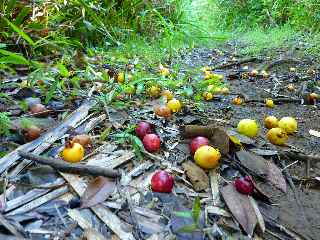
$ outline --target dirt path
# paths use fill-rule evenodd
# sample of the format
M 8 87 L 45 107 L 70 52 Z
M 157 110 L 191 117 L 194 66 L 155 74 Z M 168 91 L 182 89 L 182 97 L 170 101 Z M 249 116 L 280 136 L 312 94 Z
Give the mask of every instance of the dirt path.
M 313 91 L 319 93 L 319 87 L 315 87 L 319 82 L 319 74 L 311 70 L 316 70 L 314 65 L 304 63 L 302 59 L 300 64 L 294 63 L 287 63 L 276 65 L 268 71 L 272 75 L 268 78 L 263 78 L 243 76 L 233 80 L 226 81 L 229 86 L 231 94 L 222 98 L 221 100 L 207 103 L 205 107 L 205 112 L 209 118 L 215 119 L 220 118 L 230 123 L 226 125 L 235 127 L 239 120 L 246 118 L 256 119 L 262 127 L 263 125 L 263 119 L 269 115 L 273 115 L 279 118 L 286 116 L 291 116 L 297 118 L 299 125 L 299 130 L 295 135 L 290 137 L 289 145 L 293 146 L 308 154 L 319 154 L 320 150 L 320 138 L 309 134 L 310 129 L 320 131 L 320 116 L 319 105 L 315 105 L 301 104 L 296 102 L 286 103 L 279 103 L 273 109 L 267 108 L 263 102 L 264 99 L 269 98 L 276 99 L 276 96 L 290 98 L 299 98 Z M 318 240 L 320 232 L 320 203 L 319 205 L 320 194 L 319 190 L 311 189 L 307 186 L 296 183 L 295 187 L 296 197 L 291 188 L 287 195 L 273 189 L 271 194 L 274 198 L 275 204 L 272 208 L 268 209 L 279 222 L 284 225 L 306 237 Z M 191 68 L 205 66 L 213 67 L 221 64 L 222 60 L 232 58 L 232 56 L 225 54 L 220 55 L 215 51 L 196 49 L 183 60 L 186 64 L 186 68 Z M 232 72 L 238 72 L 242 68 L 257 69 L 268 65 L 269 61 L 261 63 L 248 63 L 224 69 L 222 73 L 227 76 Z M 288 168 L 290 175 L 295 179 L 301 179 L 306 176 L 305 163 L 299 162 Z M 257 141 L 257 147 L 265 149 L 277 149 L 276 147 L 264 141 L 266 132 L 265 128 L 262 128 Z M 235 96 L 243 96 L 248 99 L 253 100 L 261 100 L 263 101 L 259 102 L 246 103 L 241 106 L 230 104 Z M 310 174 L 311 177 L 319 176 L 320 170 L 320 162 L 311 163 Z M 289 84 L 293 84 L 296 91 L 289 91 L 287 87 Z M 294 67 L 295 71 L 289 71 L 289 67 Z M 289 164 L 293 161 L 286 161 L 285 164 Z M 270 235 L 267 239 L 274 239 Z

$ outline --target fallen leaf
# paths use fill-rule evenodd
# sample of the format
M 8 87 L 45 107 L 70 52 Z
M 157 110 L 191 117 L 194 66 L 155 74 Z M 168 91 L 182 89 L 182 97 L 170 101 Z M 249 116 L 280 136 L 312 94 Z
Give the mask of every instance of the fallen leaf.
M 116 185 L 116 183 L 108 178 L 100 176 L 94 179 L 88 184 L 87 188 L 83 194 L 81 198 L 81 203 L 80 207 L 83 208 L 91 207 L 98 204 L 103 202 L 104 201 L 114 192 Z
M 310 135 L 320 138 L 320 132 L 315 130 L 310 129 L 309 132 Z
M 254 198 L 253 199 L 250 195 L 249 198 L 249 199 L 252 206 L 255 212 L 257 218 L 258 224 L 262 232 L 264 233 L 266 229 L 265 224 L 265 222 L 262 214 L 259 209 L 258 205 Z
M 211 137 L 210 140 L 211 145 L 219 149 L 222 154 L 225 155 L 229 153 L 229 137 L 224 129 L 220 128 L 216 127 L 218 128 L 215 128 Z
M 286 180 L 285 180 L 281 171 L 275 164 L 271 162 L 267 162 L 268 170 L 267 176 L 267 180 L 276 187 L 285 193 L 287 191 L 287 187 Z
M 232 214 L 242 227 L 245 232 L 251 236 L 253 235 L 253 232 L 258 221 L 255 211 L 252 205 L 248 196 L 237 192 L 233 184 L 229 184 L 221 189 L 221 193 L 228 207 Z
M 207 175 L 204 171 L 204 170 L 197 166 L 197 165 L 190 161 L 188 161 L 182 164 L 182 165 L 188 177 L 193 185 L 193 186 L 196 191 L 200 191 L 205 190 L 209 188 L 209 179 Z
M 238 151 L 236 154 L 242 165 L 253 172 L 261 176 L 263 175 L 267 175 L 268 171 L 267 161 L 262 157 L 244 150 L 240 150 L 242 151 Z
M 239 145 L 238 142 L 250 145 L 250 144 L 254 144 L 255 142 L 254 140 L 244 135 L 242 135 L 237 132 L 233 130 L 227 130 L 227 133 L 229 137 L 235 144 Z

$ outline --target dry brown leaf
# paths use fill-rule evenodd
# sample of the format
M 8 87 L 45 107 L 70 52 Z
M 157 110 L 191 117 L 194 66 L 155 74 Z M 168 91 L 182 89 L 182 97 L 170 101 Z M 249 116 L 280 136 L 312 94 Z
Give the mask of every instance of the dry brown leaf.
M 268 170 L 267 176 L 267 180 L 276 187 L 285 193 L 286 193 L 287 189 L 287 186 L 286 181 L 281 171 L 275 164 L 271 162 L 267 162 Z
M 236 154 L 242 165 L 253 172 L 259 175 L 267 175 L 268 171 L 267 161 L 262 157 L 244 150 L 240 150 L 242 151 L 238 151 Z
M 99 176 L 92 180 L 88 185 L 86 189 L 81 198 L 81 203 L 80 207 L 83 208 L 91 207 L 103 202 L 104 201 L 114 192 L 116 185 L 114 181 L 110 179 L 105 177 Z
M 251 236 L 253 235 L 253 232 L 258 221 L 257 218 L 255 211 L 250 201 L 249 197 L 238 192 L 235 188 L 233 184 L 229 184 L 221 189 L 221 193 L 228 207 L 232 214 L 242 227 L 245 232 Z
M 204 170 L 192 162 L 190 161 L 183 163 L 182 165 L 188 177 L 193 185 L 193 186 L 196 191 L 200 191 L 205 190 L 209 188 L 209 179 L 207 175 L 204 171 Z

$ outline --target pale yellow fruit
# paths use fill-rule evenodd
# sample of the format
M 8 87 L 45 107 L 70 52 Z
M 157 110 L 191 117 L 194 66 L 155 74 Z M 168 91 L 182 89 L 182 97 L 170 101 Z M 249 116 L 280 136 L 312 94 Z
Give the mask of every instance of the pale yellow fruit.
M 286 132 L 283 129 L 279 128 L 273 128 L 269 130 L 266 135 L 267 138 L 272 144 L 277 145 L 285 145 L 288 140 L 288 136 Z
M 206 146 L 202 146 L 197 149 L 194 156 L 195 162 L 202 168 L 207 169 L 211 169 L 216 168 L 219 164 L 219 160 L 221 157 L 221 155 L 218 149 L 216 149 L 210 146 L 204 145 Z
M 267 99 L 265 100 L 266 106 L 266 107 L 270 108 L 274 108 L 275 104 L 274 106 L 274 103 L 272 99 Z
M 298 126 L 298 124 L 296 120 L 292 117 L 284 117 L 280 119 L 279 123 L 279 127 L 285 131 L 285 132 L 289 134 L 293 133 L 297 130 Z
M 269 116 L 265 118 L 264 123 L 266 128 L 269 129 L 278 127 L 279 122 L 277 118 L 274 116 Z
M 257 136 L 257 135 L 259 131 L 259 127 L 256 121 L 251 119 L 243 119 L 238 123 L 237 130 L 239 133 L 249 137 L 253 137 Z

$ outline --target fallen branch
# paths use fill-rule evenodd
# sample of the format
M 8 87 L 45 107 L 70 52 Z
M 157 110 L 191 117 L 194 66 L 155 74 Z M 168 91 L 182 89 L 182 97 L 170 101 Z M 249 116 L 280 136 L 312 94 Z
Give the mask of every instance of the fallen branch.
M 239 65 L 251 62 L 260 62 L 263 60 L 255 57 L 250 57 L 252 58 L 248 58 L 241 60 L 229 63 L 225 63 L 225 64 L 218 65 L 212 68 L 212 70 L 219 69 L 223 69 L 232 67 L 238 65 L 239 67 Z
M 275 104 L 282 103 L 301 103 L 301 99 L 293 98 L 277 98 L 273 99 L 273 101 Z M 265 103 L 265 99 L 247 99 L 249 100 L 245 100 L 245 103 Z
M 120 176 L 120 172 L 111 169 L 100 167 L 80 164 L 74 163 L 68 163 L 58 159 L 47 157 L 41 156 L 34 154 L 22 151 L 18 151 L 19 155 L 24 158 L 38 162 L 38 163 L 48 165 L 62 172 L 77 174 L 82 175 L 101 176 L 114 178 Z
M 286 58 L 288 59 L 282 59 L 276 60 L 272 62 L 263 68 L 261 69 L 267 71 L 278 65 L 289 63 L 299 64 L 303 63 L 299 60 L 291 58 Z

